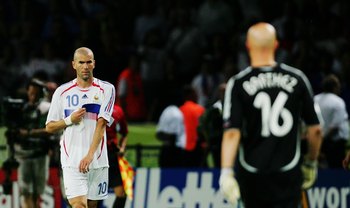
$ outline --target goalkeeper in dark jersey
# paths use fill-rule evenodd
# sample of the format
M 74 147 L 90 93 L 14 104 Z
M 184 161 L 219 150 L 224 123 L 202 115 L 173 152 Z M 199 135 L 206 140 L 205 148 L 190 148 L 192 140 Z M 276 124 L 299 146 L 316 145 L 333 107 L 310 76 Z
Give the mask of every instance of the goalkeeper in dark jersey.
M 300 206 L 302 190 L 311 187 L 317 178 L 317 161 L 322 139 L 322 133 L 317 108 L 314 104 L 312 89 L 308 80 L 304 73 L 297 69 L 275 61 L 275 52 L 278 47 L 275 28 L 267 23 L 258 23 L 249 28 L 247 35 L 246 45 L 250 58 L 250 66 L 233 77 L 227 83 L 223 109 L 224 131 L 222 146 L 221 163 L 220 188 L 227 200 L 234 204 L 241 198 L 246 208 L 275 208 L 279 207 L 288 208 L 295 208 Z M 301 149 L 301 128 L 303 123 L 305 127 L 308 148 L 307 153 L 302 156 Z

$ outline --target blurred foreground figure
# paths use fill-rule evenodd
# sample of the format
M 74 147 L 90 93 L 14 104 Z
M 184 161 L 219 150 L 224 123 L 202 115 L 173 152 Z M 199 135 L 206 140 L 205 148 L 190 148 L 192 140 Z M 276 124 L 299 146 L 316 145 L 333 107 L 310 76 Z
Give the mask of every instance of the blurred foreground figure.
M 232 204 L 236 204 L 241 197 L 245 208 L 275 208 L 279 207 L 290 208 L 300 207 L 302 189 L 311 188 L 317 177 L 317 161 L 322 139 L 322 132 L 313 102 L 313 93 L 309 82 L 305 75 L 298 69 L 279 63 L 275 63 L 275 52 L 278 46 L 275 29 L 271 24 L 261 22 L 250 27 L 247 34 L 246 45 L 250 58 L 250 66 L 230 79 L 227 83 L 223 107 L 224 128 L 221 159 L 221 173 L 219 181 L 221 191 Z M 300 145 L 301 141 L 300 129 L 301 121 L 305 122 L 307 130 L 306 136 L 308 143 L 308 153 L 302 158 Z M 239 154 L 234 173 L 233 167 L 239 149 Z

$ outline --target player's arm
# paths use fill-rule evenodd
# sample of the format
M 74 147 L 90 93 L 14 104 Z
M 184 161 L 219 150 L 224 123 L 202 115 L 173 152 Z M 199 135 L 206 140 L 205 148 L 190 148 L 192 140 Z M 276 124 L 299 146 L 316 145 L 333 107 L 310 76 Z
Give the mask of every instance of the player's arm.
M 46 131 L 50 133 L 56 133 L 61 130 L 65 128 L 67 126 L 64 121 L 63 119 L 58 121 L 53 121 L 49 122 L 46 126 Z
M 94 154 L 99 146 L 104 135 L 105 130 L 106 128 L 107 122 L 104 118 L 100 117 L 97 121 L 96 127 L 93 135 L 93 139 L 88 152 L 86 156 L 80 161 L 79 170 L 81 172 L 85 173 L 90 169 L 88 169 L 91 162 L 92 162 L 94 155 Z
M 318 158 L 322 142 L 323 135 L 322 134 L 321 126 L 317 124 L 315 125 L 309 126 L 307 127 L 306 138 L 308 145 L 308 149 L 304 159 L 303 165 L 302 165 L 301 169 L 303 173 L 304 179 L 302 186 L 303 189 L 307 189 L 313 186 L 317 178 L 318 172 Z
M 98 147 L 101 142 L 102 139 L 104 135 L 105 130 L 107 123 L 107 121 L 103 118 L 99 118 L 96 125 L 96 128 L 94 133 L 92 142 L 89 149 L 88 154 L 89 156 L 93 157 L 94 154 Z
M 125 134 L 121 134 L 121 136 L 119 142 L 119 150 L 121 154 L 125 154 L 124 153 L 126 149 L 127 141 L 127 135 Z
M 321 127 L 320 125 L 313 125 L 307 127 L 306 137 L 308 144 L 308 148 L 306 156 L 306 159 L 313 161 L 315 161 L 317 160 L 319 155 L 323 137 Z
M 323 134 L 320 123 L 322 122 L 322 118 L 320 110 L 318 105 L 314 103 L 313 98 L 313 93 L 312 88 L 310 84 L 305 75 L 303 75 L 304 82 L 303 83 L 306 90 L 303 91 L 303 101 L 304 103 L 302 113 L 302 117 L 306 124 L 306 133 L 305 137 L 307 141 L 307 152 L 304 158 L 303 165 L 302 163 L 301 169 L 304 177 L 302 187 L 303 189 L 307 189 L 313 186 L 317 178 L 318 172 L 318 159 L 323 138 Z
M 223 113 L 224 130 L 223 135 L 221 155 L 221 168 L 232 168 L 235 161 L 241 137 L 241 133 L 238 127 L 242 126 L 242 117 L 243 119 L 242 111 L 243 111 L 240 97 L 238 94 L 239 89 L 235 88 L 238 85 L 235 85 L 235 79 L 231 78 L 227 83 L 224 100 L 223 110 L 222 115 Z M 232 124 L 233 118 L 235 118 Z
M 79 167 L 79 171 L 85 173 L 89 170 L 89 166 L 92 161 L 94 157 L 94 155 L 102 140 L 105 134 L 106 130 L 107 122 L 109 126 L 113 123 L 114 119 L 112 117 L 113 108 L 114 104 L 115 96 L 115 90 L 114 86 L 110 85 L 106 85 L 105 92 L 105 99 L 100 108 L 101 109 L 102 109 L 99 113 L 97 121 L 95 130 L 93 134 L 93 138 L 91 143 L 87 154 L 80 162 Z
M 303 110 L 303 117 L 306 124 L 306 133 L 305 135 L 308 145 L 307 153 L 306 154 L 305 159 L 309 161 L 315 161 L 317 162 L 319 155 L 321 146 L 323 139 L 323 133 L 322 129 L 321 124 L 323 121 L 321 113 L 318 105 L 313 103 L 312 95 L 310 93 L 308 97 L 307 95 L 305 99 L 305 107 Z
M 46 131 L 49 133 L 55 133 L 67 127 L 78 123 L 82 120 L 86 110 L 85 108 L 80 108 L 72 113 L 72 114 L 65 118 L 57 121 L 50 121 L 50 122 L 46 124 Z
M 239 145 L 241 134 L 240 135 L 240 130 L 236 129 L 229 129 L 225 131 L 224 130 L 223 136 L 221 156 L 222 160 L 221 164 L 221 168 L 228 168 L 232 169 L 235 161 Z
M 234 90 L 235 84 L 235 79 L 231 78 L 227 83 L 227 87 L 225 91 L 225 95 L 223 109 L 223 116 L 224 126 L 223 138 L 221 148 L 221 171 L 219 181 L 220 189 L 221 191 L 229 202 L 234 205 L 237 204 L 240 197 L 240 191 L 238 183 L 234 177 L 234 173 L 233 166 L 235 162 L 241 138 L 241 131 L 237 127 L 241 126 L 243 116 L 242 115 L 242 104 L 238 94 L 238 89 Z M 235 120 L 233 120 L 231 115 L 234 115 Z
M 235 161 L 237 154 L 241 136 L 240 130 L 231 128 L 224 131 L 222 144 L 221 157 L 221 172 L 219 181 L 220 189 L 226 198 L 230 203 L 235 205 L 240 197 L 240 191 L 239 186 L 234 176 L 233 165 Z
M 127 143 L 128 126 L 127 123 L 126 118 L 122 109 L 120 107 L 119 115 L 120 119 L 119 120 L 119 129 L 118 133 L 120 134 L 119 145 L 118 143 L 120 152 L 122 155 L 125 152 Z

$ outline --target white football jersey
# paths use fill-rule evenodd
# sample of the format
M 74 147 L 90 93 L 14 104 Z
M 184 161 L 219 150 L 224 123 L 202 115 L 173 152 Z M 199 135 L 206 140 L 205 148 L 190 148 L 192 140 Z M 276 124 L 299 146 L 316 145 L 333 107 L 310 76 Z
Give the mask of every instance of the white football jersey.
M 51 104 L 47 119 L 46 124 L 52 121 L 58 121 L 70 115 L 74 111 L 80 108 L 86 108 L 86 113 L 82 121 L 78 124 L 74 124 L 64 129 L 64 130 L 60 144 L 61 148 L 61 163 L 62 167 L 69 167 L 78 168 L 81 160 L 87 154 L 93 139 L 93 135 L 96 127 L 97 119 L 102 117 L 107 121 L 108 125 L 112 123 L 112 114 L 115 97 L 115 91 L 114 86 L 107 82 L 94 78 L 92 85 L 88 88 L 81 88 L 77 86 L 76 79 L 64 84 L 57 88 L 53 95 Z M 101 142 L 95 153 L 94 158 L 89 167 L 91 169 L 103 167 L 108 167 L 107 147 L 106 138 L 106 132 L 105 132 Z

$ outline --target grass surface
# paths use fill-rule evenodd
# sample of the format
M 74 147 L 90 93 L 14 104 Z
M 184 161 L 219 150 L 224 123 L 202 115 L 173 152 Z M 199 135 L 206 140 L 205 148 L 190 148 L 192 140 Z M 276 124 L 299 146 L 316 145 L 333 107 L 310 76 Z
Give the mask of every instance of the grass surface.
M 125 156 L 128 160 L 133 166 L 148 167 L 158 167 L 158 157 L 159 149 L 158 147 L 162 144 L 155 138 L 156 128 L 156 124 L 146 123 L 148 124 L 129 124 L 128 129 L 129 127 L 128 142 L 127 151 Z M 140 161 L 137 161 L 137 151 L 140 157 Z M 136 149 L 140 147 L 142 149 Z
M 3 162 L 8 156 L 7 150 L 6 149 L 2 149 L 6 147 L 6 143 L 5 132 L 6 129 L 2 127 L 0 129 L 0 148 L 1 146 L 0 151 L 0 167 L 1 167 Z
M 150 123 L 146 123 L 148 124 L 129 124 L 128 128 L 129 128 L 128 140 L 128 144 L 131 145 L 139 144 L 146 145 L 161 145 L 161 143 L 155 138 L 156 126 L 157 125 Z

